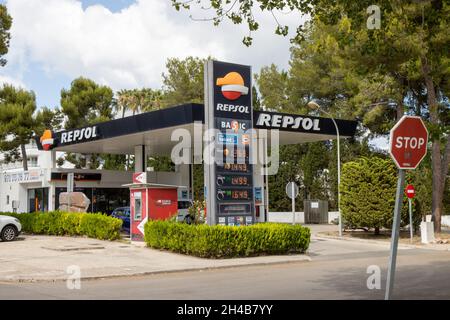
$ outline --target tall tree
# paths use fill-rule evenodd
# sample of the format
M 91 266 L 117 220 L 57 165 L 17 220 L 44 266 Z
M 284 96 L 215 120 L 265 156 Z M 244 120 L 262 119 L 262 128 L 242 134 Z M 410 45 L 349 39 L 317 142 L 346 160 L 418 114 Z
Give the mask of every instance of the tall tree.
M 217 14 L 213 19 L 216 24 L 227 18 L 235 23 L 246 23 L 251 31 L 256 30 L 259 26 L 253 15 L 254 4 L 258 4 L 262 10 L 273 14 L 276 10 L 288 9 L 312 16 L 309 24 L 299 26 L 294 41 L 298 47 L 292 54 L 298 56 L 297 64 L 291 64 L 291 70 L 297 69 L 299 83 L 304 85 L 294 85 L 300 98 L 314 93 L 313 98 L 317 98 L 337 115 L 358 118 L 375 134 L 385 134 L 405 112 L 423 117 L 429 123 L 431 146 L 432 186 L 432 213 L 436 231 L 440 231 L 440 219 L 443 212 L 443 200 L 450 163 L 450 125 L 448 120 L 450 111 L 449 96 L 450 35 L 448 31 L 449 27 L 450 3 L 446 0 L 429 0 L 411 2 L 398 0 L 380 0 L 375 7 L 370 0 L 353 1 L 341 0 L 282 0 L 268 1 L 264 0 L 225 2 L 211 0 L 209 8 Z M 172 0 L 176 9 L 184 8 L 189 9 L 200 2 L 184 2 Z M 287 27 L 278 25 L 276 32 L 284 36 L 288 33 Z M 248 45 L 252 41 L 244 41 Z
M 165 94 L 162 89 L 144 89 L 146 90 L 141 93 L 141 107 L 142 111 L 146 112 L 150 111 L 157 110 L 164 108 L 168 106 L 168 103 Z
M 259 74 L 255 74 L 255 79 L 258 85 L 258 87 L 261 93 L 260 102 L 263 107 L 275 111 L 282 111 L 286 112 L 290 111 L 295 112 L 299 112 L 298 107 L 306 105 L 306 102 L 298 101 L 294 101 L 291 98 L 291 93 L 288 85 L 289 79 L 288 72 L 278 69 L 276 65 L 272 64 L 262 68 Z
M 35 125 L 34 130 L 36 135 L 39 136 L 45 131 L 43 130 L 50 129 L 56 131 L 61 130 L 63 123 L 63 116 L 59 108 L 51 109 L 46 107 L 42 107 L 35 113 Z
M 69 90 L 63 89 L 61 91 L 61 111 L 67 118 L 65 124 L 65 129 L 70 129 L 91 124 L 109 120 L 113 118 L 113 108 L 112 110 L 113 93 L 110 87 L 98 85 L 92 80 L 81 77 L 74 80 Z
M 328 160 L 328 156 L 330 152 L 325 143 L 321 142 L 317 142 L 313 143 L 306 144 L 306 152 L 300 160 L 301 175 L 303 183 L 304 193 L 304 199 L 316 198 L 317 197 L 321 199 L 325 198 L 327 194 L 327 181 L 321 181 L 329 162 Z
M 184 103 L 203 103 L 204 95 L 204 85 L 203 76 L 204 62 L 208 60 L 194 57 L 188 57 L 185 59 L 169 58 L 166 64 L 167 71 L 162 75 L 163 79 L 163 89 L 166 95 L 165 100 L 167 104 L 171 106 Z
M 65 129 L 70 129 L 97 123 L 109 120 L 113 118 L 113 92 L 109 87 L 100 85 L 89 79 L 80 77 L 72 81 L 70 89 L 61 89 L 61 111 L 65 118 Z M 93 169 L 97 168 L 102 162 L 97 155 L 88 156 L 83 154 L 79 155 L 68 153 L 66 156 L 66 160 L 74 164 L 76 168 L 83 168 L 87 166 Z
M 119 90 L 116 94 L 117 98 L 116 97 L 113 101 L 113 106 L 115 109 L 117 113 L 121 113 L 121 117 L 124 118 L 130 102 L 130 94 L 131 90 L 123 89 Z
M 22 159 L 24 172 L 28 170 L 27 155 L 25 146 L 29 143 L 34 133 L 33 129 L 35 125 L 35 121 L 33 115 L 36 109 L 36 102 L 34 92 L 18 88 L 5 84 L 0 90 L 0 150 L 6 152 L 6 159 L 14 161 L 20 155 Z M 20 147 L 20 154 L 18 150 Z
M 146 112 L 156 110 L 163 108 L 167 106 L 167 102 L 165 100 L 165 96 L 161 89 L 141 88 L 143 89 L 126 89 L 120 90 L 117 94 L 117 98 L 115 104 L 117 112 L 122 112 L 122 118 L 124 117 L 126 110 L 131 110 L 133 115 L 137 114 L 135 113 Z
M 421 116 L 427 121 L 430 130 L 432 178 L 433 191 L 432 196 L 432 212 L 436 232 L 441 232 L 441 216 L 443 212 L 443 201 L 446 179 L 450 164 L 450 123 L 447 116 L 450 112 L 449 93 L 450 60 L 448 54 L 450 50 L 450 38 L 449 29 L 450 3 L 444 0 L 436 0 L 410 3 L 403 1 L 382 1 L 378 5 L 384 14 L 378 29 L 367 29 L 367 15 L 366 10 L 369 5 L 368 1 L 349 2 L 340 0 L 336 6 L 327 1 L 321 1 L 321 11 L 315 17 L 327 25 L 337 24 L 341 26 L 340 32 L 331 35 L 343 49 L 344 57 L 358 65 L 360 74 L 373 75 L 371 80 L 377 86 L 394 87 L 396 95 L 391 95 L 392 99 L 398 107 L 396 118 L 402 115 L 404 111 Z M 375 91 L 375 86 L 369 86 L 371 92 Z M 377 114 L 383 115 L 382 108 Z
M 105 155 L 102 155 L 103 160 L 104 160 L 102 169 L 105 170 L 118 170 L 123 171 L 128 169 L 126 166 L 126 156 L 124 155 L 108 154 L 104 154 Z
M 302 158 L 306 152 L 307 145 L 290 145 L 280 146 L 279 151 L 279 168 L 276 175 L 271 175 L 268 177 L 269 187 L 269 202 L 270 208 L 282 211 L 289 211 L 291 207 L 291 202 L 285 193 L 285 187 L 286 183 L 293 181 L 302 187 L 302 192 L 304 191 L 302 178 L 301 175 L 301 170 L 299 165 Z M 296 210 L 303 209 L 303 205 L 302 201 L 296 201 Z
M 4 66 L 7 62 L 6 59 L 2 58 L 8 51 L 10 38 L 10 31 L 9 31 L 12 25 L 12 17 L 8 14 L 6 6 L 4 4 L 0 4 L 0 66 Z

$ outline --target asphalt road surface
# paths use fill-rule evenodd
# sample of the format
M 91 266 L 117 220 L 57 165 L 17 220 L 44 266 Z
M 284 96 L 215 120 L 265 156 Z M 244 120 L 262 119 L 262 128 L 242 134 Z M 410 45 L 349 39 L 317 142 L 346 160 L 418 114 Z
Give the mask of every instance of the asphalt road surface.
M 81 289 L 68 290 L 66 282 L 44 283 L 0 283 L 0 299 L 203 299 L 384 299 L 384 294 L 389 250 L 387 246 L 383 246 L 345 241 L 316 239 L 312 241 L 309 254 L 312 258 L 311 262 L 290 263 L 274 265 L 242 267 L 189 272 L 182 272 L 135 277 L 81 281 Z M 450 252 L 418 249 L 404 249 L 399 251 L 393 299 L 450 299 Z M 381 288 L 368 289 L 367 280 L 373 274 L 366 271 L 369 266 L 379 267 L 381 271 Z M 376 287 L 376 278 L 372 277 L 369 282 Z

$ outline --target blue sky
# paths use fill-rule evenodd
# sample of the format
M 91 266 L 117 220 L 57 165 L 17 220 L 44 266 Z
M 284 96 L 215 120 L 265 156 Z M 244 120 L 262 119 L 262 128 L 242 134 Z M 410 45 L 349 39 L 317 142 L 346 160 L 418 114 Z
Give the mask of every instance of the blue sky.
M 70 86 L 70 82 L 74 79 L 64 74 L 60 73 L 49 75 L 43 70 L 42 66 L 36 63 L 31 63 L 22 74 L 21 81 L 28 88 L 32 89 L 36 94 L 38 107 L 46 106 L 52 108 L 59 105 L 59 94 L 62 88 L 66 88 Z M 118 12 L 136 1 L 131 0 L 81 0 L 83 9 L 93 5 L 101 5 L 107 8 L 112 12 Z M 12 73 L 17 73 L 20 67 L 9 64 L 8 69 L 12 70 Z M 4 4 L 8 1 L 0 0 L 0 3 Z
M 188 56 L 206 57 L 211 56 L 222 60 L 252 65 L 254 72 L 258 72 L 261 67 L 273 63 L 283 68 L 288 68 L 290 42 L 288 38 L 281 37 L 274 34 L 275 24 L 273 17 L 259 14 L 260 30 L 254 35 L 254 43 L 249 49 L 240 42 L 248 32 L 245 25 L 237 26 L 230 23 L 224 23 L 214 28 L 211 22 L 195 22 L 189 16 L 192 12 L 174 10 L 169 0 L 8 0 L 0 0 L 7 5 L 9 13 L 13 16 L 12 38 L 9 52 L 6 56 L 8 63 L 6 67 L 0 69 L 0 83 L 6 82 L 26 87 L 36 93 L 38 107 L 45 106 L 52 107 L 59 106 L 60 89 L 69 87 L 72 80 L 80 76 L 87 77 L 101 84 L 109 85 L 115 91 L 126 88 L 147 87 L 161 87 L 161 75 L 165 70 L 165 63 L 170 57 L 184 58 Z M 279 18 L 293 30 L 304 19 L 299 15 L 291 14 Z M 193 15 L 202 18 L 207 13 L 200 11 Z
M 81 0 L 84 9 L 85 8 L 89 6 L 98 4 L 102 5 L 107 8 L 113 12 L 117 12 L 124 8 L 128 7 L 131 4 L 135 2 L 136 1 L 130 0 Z

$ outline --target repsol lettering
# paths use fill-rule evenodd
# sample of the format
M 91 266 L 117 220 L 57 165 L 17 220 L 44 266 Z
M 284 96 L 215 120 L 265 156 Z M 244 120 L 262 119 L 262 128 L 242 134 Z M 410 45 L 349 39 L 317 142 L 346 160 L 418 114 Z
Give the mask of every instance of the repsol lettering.
M 216 108 L 217 111 L 223 111 L 237 113 L 243 113 L 248 114 L 250 113 L 249 109 L 250 110 L 248 106 L 238 105 L 227 104 L 217 103 Z
M 270 128 L 289 128 L 296 129 L 301 128 L 306 131 L 319 131 L 321 130 L 319 125 L 320 119 L 313 119 L 306 117 L 281 115 L 275 114 L 273 115 L 269 114 L 261 113 L 258 118 L 257 122 L 257 126 L 262 126 Z
M 95 126 L 91 126 L 93 127 L 90 127 L 64 132 L 61 135 L 61 144 L 69 143 L 74 142 L 92 139 L 98 137 L 97 132 L 97 127 Z

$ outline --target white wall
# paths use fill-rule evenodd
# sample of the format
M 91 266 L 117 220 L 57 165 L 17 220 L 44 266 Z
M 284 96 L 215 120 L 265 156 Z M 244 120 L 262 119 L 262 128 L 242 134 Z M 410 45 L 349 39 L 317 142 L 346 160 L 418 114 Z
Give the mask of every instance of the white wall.
M 339 215 L 339 212 L 337 211 L 330 211 L 328 214 L 328 223 L 331 224 L 333 220 L 338 219 Z
M 28 194 L 27 189 L 32 188 L 38 188 L 42 186 L 41 183 L 42 180 L 45 176 L 45 171 L 33 169 L 28 172 L 38 172 L 38 174 L 41 174 L 36 181 L 20 182 L 17 181 L 5 182 L 5 175 L 10 175 L 16 173 L 23 173 L 23 170 L 17 171 L 11 171 L 5 172 L 0 174 L 0 212 L 13 212 L 12 201 L 19 201 L 19 206 L 17 212 L 28 212 Z M 9 202 L 8 204 L 7 197 L 9 194 Z
M 441 217 L 441 223 L 443 226 L 447 226 L 450 227 L 450 215 L 445 215 Z
M 269 212 L 269 217 L 268 215 L 269 222 L 286 223 L 292 223 L 293 219 L 292 212 Z M 296 212 L 296 215 L 295 219 L 296 223 L 305 223 L 304 214 L 304 212 Z M 332 224 L 331 223 L 334 219 L 338 218 L 338 212 L 332 211 L 328 213 L 328 223 Z
M 269 212 L 268 216 L 268 220 L 269 222 L 288 223 L 292 223 L 293 221 L 293 217 L 292 212 Z M 296 212 L 295 221 L 297 223 L 304 223 L 304 212 Z

